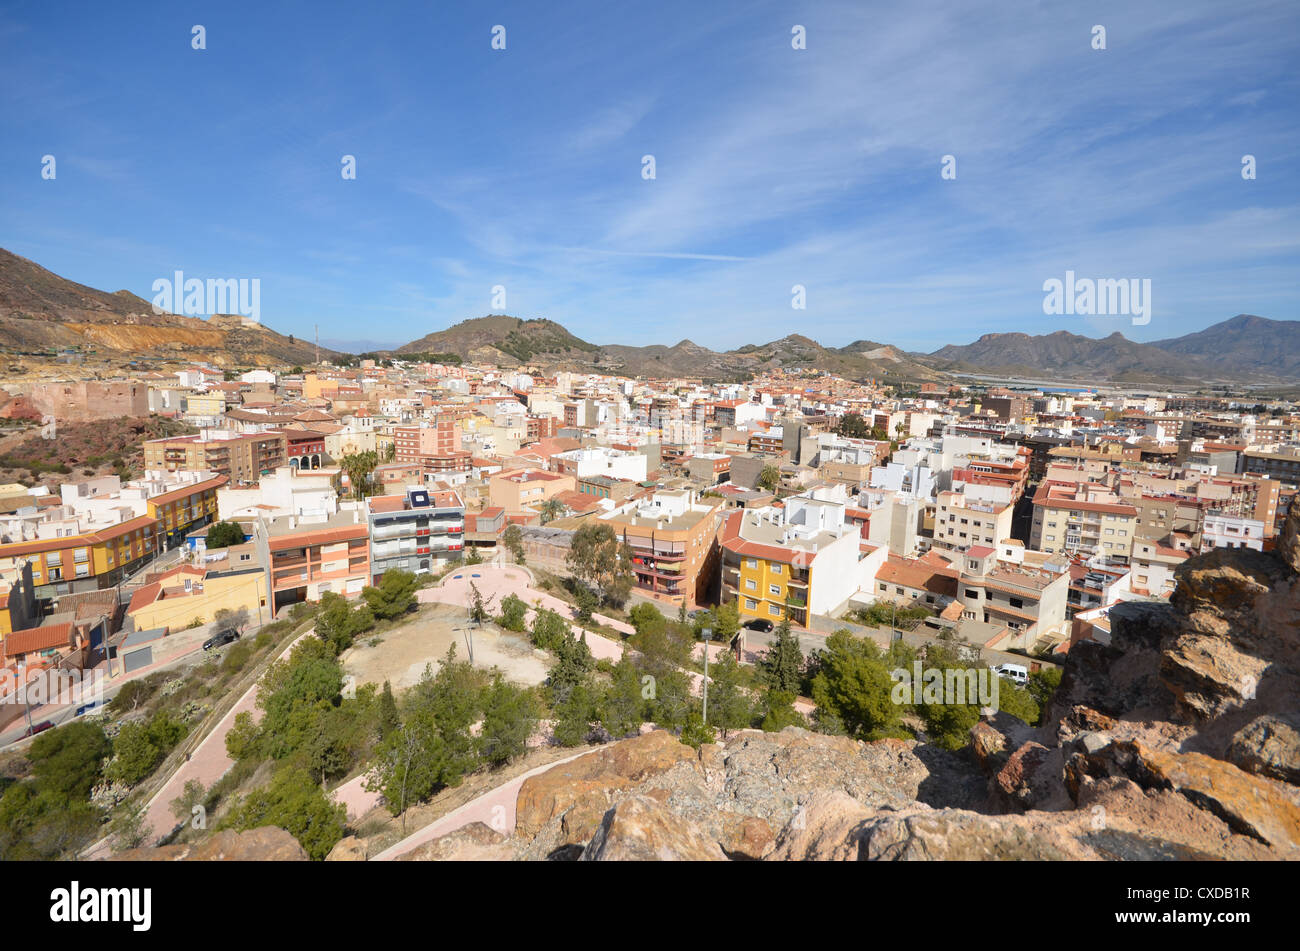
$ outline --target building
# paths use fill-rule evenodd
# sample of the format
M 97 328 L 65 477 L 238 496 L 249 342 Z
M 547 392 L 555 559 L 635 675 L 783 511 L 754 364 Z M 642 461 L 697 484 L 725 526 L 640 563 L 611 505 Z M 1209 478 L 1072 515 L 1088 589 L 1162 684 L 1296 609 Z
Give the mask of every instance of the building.
M 338 469 L 304 469 L 290 464 L 262 477 L 258 485 L 253 487 L 227 486 L 220 488 L 217 493 L 218 515 L 221 520 L 250 521 L 258 517 L 276 517 L 284 515 L 311 516 L 324 516 L 337 512 L 343 473 Z
M 574 475 L 547 471 L 540 469 L 527 468 L 508 471 L 493 475 L 489 480 L 489 505 L 504 509 L 507 515 L 526 512 L 535 512 L 547 501 L 563 492 L 576 491 L 577 481 Z
M 689 489 L 656 491 L 650 498 L 632 503 L 619 511 L 600 517 L 631 549 L 636 589 L 653 597 L 666 599 L 675 604 L 700 602 L 712 598 L 719 556 L 716 538 L 721 518 L 722 501 L 717 499 L 702 504 Z
M 267 619 L 266 572 L 258 565 L 232 571 L 221 571 L 192 566 L 182 566 L 167 572 L 136 589 L 126 611 L 137 631 L 161 628 L 180 630 L 197 623 L 202 624 L 211 622 L 220 610 L 246 610 L 252 624 Z
M 1125 564 L 1129 562 L 1137 527 L 1138 509 L 1122 500 L 1107 486 L 1090 483 L 1070 483 L 1047 480 L 1040 485 L 1033 500 L 1033 517 L 1030 543 L 1032 548 L 1048 552 L 1062 552 L 1073 555 L 1101 555 L 1112 563 Z
M 933 542 L 933 547 L 961 553 L 975 546 L 995 546 L 1012 535 L 1012 523 L 1014 507 L 1011 503 L 985 502 L 967 498 L 964 492 L 943 491 L 937 494 Z
M 857 591 L 862 583 L 860 532 L 844 524 L 844 505 L 800 496 L 786 499 L 784 509 L 742 510 L 728 513 L 721 531 L 723 600 L 736 602 L 742 619 L 765 619 L 777 623 L 787 618 L 794 624 L 807 626 L 811 614 L 834 615 Z
M 318 600 L 323 593 L 332 592 L 347 596 L 356 595 L 371 581 L 368 520 L 359 508 L 349 508 L 325 518 L 303 518 L 291 515 L 272 519 L 260 518 L 254 523 L 253 540 L 260 561 L 265 567 L 268 588 L 272 594 L 274 612 L 288 604 Z
M 570 474 L 579 479 L 599 475 L 636 482 L 645 482 L 648 469 L 648 458 L 641 453 L 602 447 L 593 447 L 558 453 L 552 457 L 552 464 L 557 472 Z
M 150 414 L 148 385 L 134 381 L 59 381 L 34 384 L 28 398 L 33 407 L 44 415 L 52 416 L 61 421 L 88 421 L 126 417 L 146 417 Z
M 205 430 L 197 435 L 166 438 L 146 441 L 143 445 L 146 469 L 173 472 L 188 470 L 209 470 L 227 477 L 233 482 L 256 483 L 261 475 L 287 464 L 286 439 L 284 433 L 276 431 L 240 434 L 217 430 Z
M 1056 643 L 1069 637 L 1066 620 L 1070 578 L 1064 562 L 1058 563 L 1040 558 L 1037 565 L 1028 562 L 1029 553 L 1015 546 L 1005 547 L 1001 557 L 997 549 L 987 546 L 976 546 L 961 555 L 958 596 L 965 619 L 1006 626 L 1016 633 L 1012 646 L 1030 650 L 1040 638 Z
M 376 584 L 386 571 L 396 569 L 422 574 L 460 558 L 465 542 L 465 506 L 460 496 L 454 491 L 432 491 L 421 488 L 410 488 L 402 495 L 374 496 L 367 500 L 370 540 L 371 573 Z

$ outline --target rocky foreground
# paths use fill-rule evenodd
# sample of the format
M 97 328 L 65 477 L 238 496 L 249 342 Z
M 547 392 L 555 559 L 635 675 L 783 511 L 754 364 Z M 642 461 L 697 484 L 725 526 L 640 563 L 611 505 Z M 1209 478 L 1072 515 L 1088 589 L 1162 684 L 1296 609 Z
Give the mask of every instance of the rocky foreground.
M 1180 569 L 1177 592 L 1169 604 L 1128 604 L 1112 611 L 1112 643 L 1081 643 L 1072 649 L 1059 692 L 1039 729 L 1001 714 L 974 726 L 970 747 L 956 754 L 914 741 L 861 742 L 790 728 L 776 735 L 746 730 L 696 752 L 663 730 L 621 741 L 526 780 L 518 794 L 516 830 L 508 836 L 476 823 L 413 849 L 402 860 L 1283 859 L 1300 858 L 1300 510 L 1295 510 L 1275 554 L 1221 550 L 1190 560 Z M 123 858 L 306 858 L 286 832 L 260 828 L 247 833 L 223 833 L 204 843 L 126 853 Z M 345 838 L 330 859 L 365 858 L 364 843 Z

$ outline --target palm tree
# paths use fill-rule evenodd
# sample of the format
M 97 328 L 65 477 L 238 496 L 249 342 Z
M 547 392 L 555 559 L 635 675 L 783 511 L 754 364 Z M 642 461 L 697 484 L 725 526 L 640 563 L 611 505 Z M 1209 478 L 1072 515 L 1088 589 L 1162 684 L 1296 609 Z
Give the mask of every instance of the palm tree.
M 542 524 L 545 524 L 552 520 L 561 516 L 566 510 L 564 504 L 556 498 L 549 498 L 541 506 L 539 510 Z
M 347 474 L 352 487 L 353 497 L 357 499 L 364 498 L 369 477 L 378 463 L 377 453 L 373 450 L 367 450 L 361 452 L 349 453 L 341 459 L 339 464 Z

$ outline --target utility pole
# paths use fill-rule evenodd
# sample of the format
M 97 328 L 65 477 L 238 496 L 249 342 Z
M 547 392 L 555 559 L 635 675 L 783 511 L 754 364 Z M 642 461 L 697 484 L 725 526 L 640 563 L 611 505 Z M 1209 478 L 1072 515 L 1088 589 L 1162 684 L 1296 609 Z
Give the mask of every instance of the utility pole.
M 703 724 L 707 726 L 708 675 L 709 652 L 708 649 L 711 638 L 712 630 L 709 628 L 703 628 L 702 633 L 704 640 L 704 669 L 703 692 L 703 710 L 702 712 Z
M 315 338 L 315 363 L 319 366 L 319 329 L 318 324 L 314 324 Z

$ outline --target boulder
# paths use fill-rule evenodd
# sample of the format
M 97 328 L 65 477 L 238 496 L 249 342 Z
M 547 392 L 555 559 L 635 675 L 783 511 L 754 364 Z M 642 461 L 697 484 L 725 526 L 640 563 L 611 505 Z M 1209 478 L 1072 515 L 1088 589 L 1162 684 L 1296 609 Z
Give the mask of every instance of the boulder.
M 515 852 L 508 838 L 481 822 L 473 822 L 442 836 L 420 845 L 397 857 L 396 861 L 500 861 L 514 859 Z
M 1300 713 L 1281 713 L 1257 717 L 1234 735 L 1228 748 L 1226 758 L 1243 770 L 1300 786 Z
M 223 830 L 198 843 L 181 843 L 151 848 L 138 848 L 114 854 L 109 860 L 124 861 L 305 861 L 309 858 L 305 850 L 290 833 L 277 827 L 268 826 L 240 832 Z
M 669 810 L 648 796 L 634 796 L 620 802 L 606 813 L 596 833 L 582 853 L 581 861 L 710 861 L 725 860 L 726 856 L 713 838 L 700 832 L 696 827 L 683 822 Z

